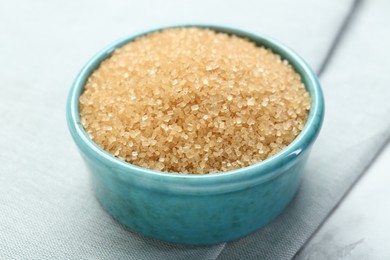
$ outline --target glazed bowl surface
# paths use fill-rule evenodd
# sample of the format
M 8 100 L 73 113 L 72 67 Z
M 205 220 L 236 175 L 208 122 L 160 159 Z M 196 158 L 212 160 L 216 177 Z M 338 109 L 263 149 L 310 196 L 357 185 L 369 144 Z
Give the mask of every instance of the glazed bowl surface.
M 275 219 L 286 207 L 298 190 L 303 170 L 313 144 L 320 130 L 324 115 L 324 102 L 320 85 L 315 74 L 301 57 L 283 44 L 265 35 L 253 34 L 236 29 L 220 26 L 198 25 L 181 25 L 176 27 L 185 27 L 189 26 L 202 27 L 246 38 L 273 51 L 288 61 L 300 75 L 312 99 L 311 107 L 308 119 L 303 130 L 291 144 L 275 155 L 262 162 L 232 171 L 209 174 L 190 174 L 168 173 L 142 168 L 123 161 L 104 151 L 91 140 L 80 123 L 79 110 L 79 97 L 83 92 L 85 83 L 93 71 L 98 68 L 101 62 L 110 56 L 115 49 L 143 35 L 169 27 L 166 27 L 131 35 L 113 43 L 96 54 L 82 69 L 76 78 L 69 93 L 66 110 L 68 125 L 72 136 L 89 170 L 94 193 L 101 204 L 114 218 L 131 229 L 146 236 L 169 242 L 194 245 L 210 245 L 234 240 L 252 233 Z

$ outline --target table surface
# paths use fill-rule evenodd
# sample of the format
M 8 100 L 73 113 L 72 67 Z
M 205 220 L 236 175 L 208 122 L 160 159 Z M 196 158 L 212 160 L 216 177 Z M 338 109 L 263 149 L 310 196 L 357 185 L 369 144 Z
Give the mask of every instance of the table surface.
M 371 259 L 373 260 L 390 259 L 390 247 L 388 246 L 390 239 L 389 225 L 390 219 L 390 190 L 389 186 L 390 180 L 390 144 L 388 144 L 379 156 L 373 163 L 367 171 L 355 185 L 336 209 L 309 241 L 295 258 L 297 260 L 325 260 L 329 259 L 348 260 L 364 260 Z

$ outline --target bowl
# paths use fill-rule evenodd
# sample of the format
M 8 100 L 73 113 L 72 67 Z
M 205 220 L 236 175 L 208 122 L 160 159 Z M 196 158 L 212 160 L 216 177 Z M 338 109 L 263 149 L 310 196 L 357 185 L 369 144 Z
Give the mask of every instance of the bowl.
M 173 27 L 167 27 L 128 36 L 108 46 L 95 55 L 82 69 L 74 81 L 68 97 L 66 111 L 69 130 L 89 170 L 94 193 L 101 204 L 115 219 L 136 232 L 155 239 L 176 243 L 194 245 L 205 245 L 216 244 L 241 238 L 259 229 L 273 220 L 284 210 L 297 192 L 305 164 L 307 160 L 312 146 L 320 130 L 324 114 L 324 102 L 320 85 L 315 74 L 299 55 L 284 45 L 268 36 L 249 33 L 236 29 L 219 26 L 191 25 L 181 25 L 176 27 L 194 26 L 206 28 L 250 39 L 257 44 L 271 49 L 289 62 L 300 75 L 312 99 L 311 107 L 307 121 L 303 130 L 291 144 L 277 154 L 257 164 L 231 171 L 201 175 L 195 174 L 166 173 L 139 167 L 123 161 L 104 151 L 91 140 L 80 123 L 79 110 L 79 97 L 82 93 L 87 79 L 103 60 L 109 57 L 115 49 L 143 35 L 156 31 Z

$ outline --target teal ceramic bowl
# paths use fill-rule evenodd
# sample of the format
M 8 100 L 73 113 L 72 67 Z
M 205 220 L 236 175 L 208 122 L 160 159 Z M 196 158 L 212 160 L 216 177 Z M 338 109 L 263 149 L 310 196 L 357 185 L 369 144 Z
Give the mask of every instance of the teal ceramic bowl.
M 70 91 L 66 107 L 68 125 L 72 135 L 90 172 L 91 180 L 95 194 L 100 203 L 114 218 L 134 231 L 155 239 L 182 244 L 201 245 L 215 244 L 241 238 L 259 229 L 270 222 L 282 212 L 297 192 L 305 164 L 309 155 L 311 147 L 319 132 L 323 120 L 324 108 L 323 96 L 316 76 L 306 63 L 293 51 L 281 43 L 267 36 L 249 33 L 230 28 L 215 26 L 195 26 L 206 27 L 214 30 L 248 38 L 259 45 L 265 46 L 289 61 L 301 76 L 312 98 L 311 108 L 308 120 L 302 132 L 290 145 L 277 154 L 262 162 L 243 168 L 227 172 L 204 175 L 165 173 L 139 167 L 116 158 L 98 147 L 88 136 L 80 123 L 78 99 L 90 74 L 117 48 L 138 37 L 153 32 L 149 31 L 130 36 L 115 42 L 98 53 L 83 68 L 75 80 Z

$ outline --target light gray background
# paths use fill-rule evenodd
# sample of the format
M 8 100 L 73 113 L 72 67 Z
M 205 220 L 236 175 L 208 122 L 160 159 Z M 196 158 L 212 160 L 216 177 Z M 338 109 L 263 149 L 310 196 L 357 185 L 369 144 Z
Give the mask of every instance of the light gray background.
M 390 55 L 387 49 L 390 43 L 386 25 L 390 23 L 389 2 L 385 0 L 365 2 L 359 9 L 347 30 L 321 78 L 326 98 L 327 111 L 323 130 L 313 150 L 300 191 L 285 213 L 267 227 L 242 240 L 210 247 L 189 247 L 170 245 L 145 238 L 133 233 L 116 222 L 101 209 L 90 189 L 86 170 L 68 133 L 65 121 L 65 99 L 71 83 L 78 71 L 95 52 L 114 40 L 128 34 L 161 25 L 196 22 L 228 25 L 250 31 L 269 34 L 287 44 L 303 56 L 315 70 L 319 69 L 352 6 L 352 1 L 221 1 L 77 1 L 33 1 L 17 0 L 0 3 L 0 109 L 2 117 L 0 126 L 0 258 L 15 259 L 289 259 L 295 255 L 375 157 L 390 135 L 389 66 Z M 320 231 L 298 257 L 310 259 L 322 253 L 310 244 L 325 240 Z

